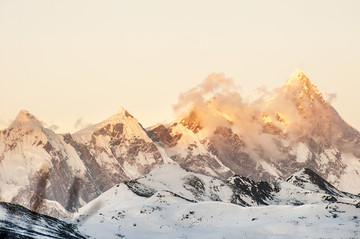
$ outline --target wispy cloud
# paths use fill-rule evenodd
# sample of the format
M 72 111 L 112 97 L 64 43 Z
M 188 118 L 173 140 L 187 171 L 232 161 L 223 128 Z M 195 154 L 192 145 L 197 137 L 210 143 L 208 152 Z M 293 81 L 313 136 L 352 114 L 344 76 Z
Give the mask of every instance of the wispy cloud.
M 79 120 L 78 118 L 74 124 L 74 128 L 77 130 L 85 128 L 91 125 L 91 123 L 84 122 L 83 117 L 80 117 Z
M 251 155 L 255 152 L 260 151 L 264 151 L 274 160 L 288 157 L 281 149 L 276 135 L 267 133 L 268 128 L 273 129 L 280 130 L 290 139 L 293 137 L 297 138 L 301 135 L 309 135 L 323 129 L 324 136 L 329 130 L 325 127 L 320 127 L 318 122 L 322 122 L 327 117 L 319 114 L 321 116 L 314 115 L 314 94 L 306 98 L 303 94 L 299 94 L 299 91 L 307 92 L 308 88 L 299 88 L 304 87 L 301 83 L 290 88 L 283 87 L 270 91 L 263 87 L 257 88 L 258 96 L 254 99 L 240 95 L 239 88 L 231 78 L 227 78 L 223 73 L 212 73 L 199 85 L 179 95 L 178 103 L 173 106 L 175 112 L 182 116 L 186 114 L 190 110 L 195 112 L 200 123 L 203 128 L 202 135 L 212 135 L 214 129 L 221 127 L 229 127 L 246 141 L 246 145 L 247 153 Z M 336 94 L 327 94 L 327 102 L 329 103 L 336 98 Z M 316 103 L 319 110 L 324 109 L 322 112 L 329 114 L 326 107 Z M 313 90 L 316 95 L 316 91 L 315 85 Z M 252 157 L 256 158 L 256 154 Z
M 59 126 L 54 124 L 52 126 L 51 124 L 48 128 L 54 131 L 58 130 L 59 128 Z
M 333 101 L 334 100 L 337 98 L 337 94 L 335 93 L 325 93 L 327 99 L 326 100 L 330 105 Z
M 60 127 L 57 125 L 52 123 L 48 123 L 44 121 L 40 121 L 42 125 L 43 126 L 54 131 L 57 131 Z

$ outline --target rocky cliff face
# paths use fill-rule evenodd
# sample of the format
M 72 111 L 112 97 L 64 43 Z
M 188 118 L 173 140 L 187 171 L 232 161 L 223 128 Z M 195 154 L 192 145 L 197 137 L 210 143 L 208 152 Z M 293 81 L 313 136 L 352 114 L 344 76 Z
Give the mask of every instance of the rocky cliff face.
M 19 205 L 8 203 L 0 202 L 0 238 L 12 238 L 16 239 L 29 238 L 59 238 L 70 239 L 84 239 L 89 237 L 87 235 L 83 235 L 79 233 L 75 224 L 67 223 L 58 219 L 54 218 L 31 211 Z
M 166 158 L 164 159 L 156 145 L 148 136 L 146 132 L 136 119 L 124 109 L 120 109 L 117 114 L 98 124 L 85 129 L 78 132 L 73 135 L 74 140 L 73 143 L 76 148 L 83 151 L 81 157 L 91 172 L 102 181 L 99 185 L 102 191 L 107 190 L 115 184 L 122 181 L 135 178 L 147 173 L 154 168 L 170 160 Z
M 122 108 L 118 113 L 103 122 L 74 134 L 57 135 L 52 131 L 43 127 L 36 117 L 25 111 L 21 111 L 12 125 L 7 129 L 0 132 L 0 196 L 2 201 L 13 202 L 27 207 L 35 211 L 59 217 L 64 217 L 118 183 L 135 178 L 147 173 L 154 168 L 171 160 L 162 156 L 154 142 L 148 137 L 145 131 L 133 116 Z
M 91 178 L 88 174 L 85 166 L 74 148 L 65 141 L 62 135 L 58 135 L 48 129 L 43 128 L 41 124 L 36 117 L 25 111 L 21 111 L 11 126 L 7 129 L 1 131 L 0 141 L 1 145 L 0 153 L 1 157 L 0 177 L 1 189 L 1 200 L 22 204 L 36 211 L 38 211 L 45 207 L 55 207 L 57 211 L 60 207 L 60 212 L 65 212 L 64 208 L 71 204 L 68 193 L 76 179 L 80 177 L 83 183 L 80 193 L 79 200 L 89 200 L 97 195 Z M 77 206 L 81 206 L 77 200 Z

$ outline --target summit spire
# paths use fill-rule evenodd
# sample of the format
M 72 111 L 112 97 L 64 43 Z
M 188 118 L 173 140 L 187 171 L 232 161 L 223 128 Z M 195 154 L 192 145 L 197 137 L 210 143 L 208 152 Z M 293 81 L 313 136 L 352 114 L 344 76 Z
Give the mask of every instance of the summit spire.
M 289 87 L 295 84 L 297 84 L 301 82 L 305 82 L 310 80 L 308 78 L 301 70 L 297 69 L 296 69 L 288 79 L 286 83 L 286 87 L 287 86 Z
M 323 103 L 326 103 L 321 93 L 315 84 L 313 84 L 305 74 L 305 73 L 298 69 L 296 69 L 286 82 L 284 88 L 286 92 L 290 93 L 295 96 L 299 96 L 301 98 L 307 97 L 311 99 L 312 100 L 316 99 Z
M 10 126 L 10 128 L 12 128 L 20 126 L 36 127 L 40 127 L 41 129 L 42 125 L 41 122 L 33 115 L 26 110 L 20 110 L 18 114 L 15 119 Z
M 121 115 L 127 117 L 134 118 L 125 108 L 121 106 L 118 111 L 117 114 L 117 115 Z

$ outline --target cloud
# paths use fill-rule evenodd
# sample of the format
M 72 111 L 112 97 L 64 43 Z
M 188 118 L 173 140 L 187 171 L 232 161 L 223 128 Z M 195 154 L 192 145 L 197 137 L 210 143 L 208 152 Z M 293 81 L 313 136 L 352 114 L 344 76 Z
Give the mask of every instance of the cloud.
M 85 128 L 91 125 L 91 123 L 86 123 L 83 121 L 83 117 L 81 117 L 77 119 L 74 124 L 74 128 L 77 130 Z
M 48 128 L 54 131 L 58 130 L 59 128 L 59 126 L 54 124 L 53 124 L 48 127 Z
M 286 86 L 270 91 L 264 87 L 257 88 L 258 96 L 253 99 L 241 96 L 240 87 L 236 85 L 232 79 L 227 77 L 222 73 L 211 73 L 203 82 L 187 91 L 180 94 L 178 99 L 178 103 L 173 106 L 174 111 L 182 118 L 191 111 L 195 112 L 202 127 L 201 135 L 206 138 L 212 135 L 214 130 L 219 127 L 225 127 L 229 128 L 243 139 L 246 145 L 244 151 L 249 154 L 255 159 L 259 156 L 258 152 L 262 152 L 263 157 L 267 157 L 271 160 L 280 160 L 285 159 L 289 156 L 284 153 L 283 148 L 288 147 L 283 141 L 279 140 L 280 137 L 287 137 L 287 142 L 296 144 L 299 137 L 309 135 L 315 132 L 321 132 L 322 135 L 329 131 L 326 127 L 319 124 L 329 118 L 331 113 L 327 111 L 327 107 L 323 107 L 323 102 L 315 99 L 313 95 L 309 96 L 308 91 L 302 84 L 295 85 L 290 88 Z M 329 101 L 336 98 L 336 94 L 329 94 Z
M 266 97 L 264 96 L 268 97 L 272 95 L 273 93 L 273 91 L 267 90 L 269 89 L 265 86 L 261 86 L 257 88 L 256 91 L 256 92 L 262 96 L 262 97 Z
M 57 125 L 52 123 L 48 123 L 44 121 L 40 121 L 40 122 L 42 126 L 51 130 L 54 131 L 58 130 L 60 127 Z
M 198 106 L 204 104 L 209 100 L 209 96 L 212 97 L 217 97 L 228 94 L 239 88 L 240 87 L 236 86 L 231 78 L 226 78 L 223 73 L 213 73 L 206 77 L 203 82 L 197 86 L 187 91 L 180 94 L 178 98 L 178 103 L 172 106 L 176 113 L 181 113 L 185 110 L 192 106 Z
M 327 99 L 326 100 L 330 105 L 333 101 L 334 100 L 337 98 L 337 94 L 335 93 L 325 93 Z
M 74 128 L 77 129 L 82 128 L 83 124 L 83 120 L 84 119 L 80 118 L 78 119 L 77 119 L 74 125 Z
M 251 101 L 240 94 L 240 87 L 236 85 L 232 79 L 227 77 L 222 73 L 212 73 L 199 85 L 179 95 L 178 103 L 172 107 L 175 112 L 182 115 L 190 110 L 195 112 L 203 128 L 202 133 L 203 137 L 211 136 L 215 128 L 222 127 L 232 128 L 233 132 L 241 136 L 246 141 L 246 150 L 249 154 L 260 150 L 265 151 L 269 157 L 276 159 L 285 157 L 279 150 L 277 143 L 274 136 L 264 133 L 262 118 L 262 113 L 265 102 L 265 98 L 273 93 L 263 87 L 258 89 L 260 96 Z M 257 154 L 253 154 L 253 158 L 258 157 Z

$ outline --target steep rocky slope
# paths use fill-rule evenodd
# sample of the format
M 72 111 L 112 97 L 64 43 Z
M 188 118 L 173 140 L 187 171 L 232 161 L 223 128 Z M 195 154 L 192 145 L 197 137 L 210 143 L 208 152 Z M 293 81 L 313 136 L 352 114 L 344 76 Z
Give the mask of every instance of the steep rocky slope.
M 15 204 L 0 202 L 0 237 L 6 239 L 13 239 L 36 238 L 48 238 L 81 239 L 89 238 L 88 237 L 78 232 L 76 225 L 67 223 L 58 219 L 43 215 L 29 210 L 21 206 Z
M 120 109 L 117 114 L 98 124 L 71 135 L 69 134 L 59 135 L 50 130 L 43 127 L 38 119 L 26 111 L 21 111 L 13 123 L 7 129 L 0 131 L 0 200 L 17 203 L 39 212 L 58 217 L 66 217 L 80 206 L 85 204 L 116 184 L 120 182 L 138 177 L 165 163 L 173 162 L 166 155 L 162 155 L 158 147 L 154 144 L 140 124 L 125 109 Z

